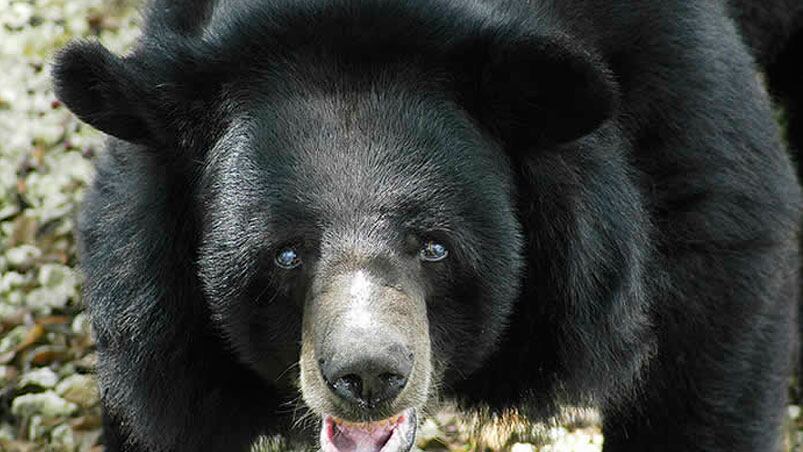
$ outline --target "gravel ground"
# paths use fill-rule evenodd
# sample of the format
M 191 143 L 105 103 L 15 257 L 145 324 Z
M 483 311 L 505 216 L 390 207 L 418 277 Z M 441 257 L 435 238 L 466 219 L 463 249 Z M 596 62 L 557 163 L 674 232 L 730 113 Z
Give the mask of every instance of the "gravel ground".
M 73 232 L 76 207 L 93 175 L 93 162 L 97 153 L 102 151 L 102 135 L 79 122 L 55 100 L 49 78 L 51 55 L 69 40 L 78 37 L 98 38 L 114 52 L 124 52 L 137 36 L 140 19 L 133 0 L 0 0 L 0 451 L 71 451 L 100 450 L 100 413 L 93 373 L 96 358 L 90 329 L 80 301 L 81 275 L 77 270 Z M 446 409 L 424 421 L 417 445 L 424 450 L 456 451 L 499 450 L 520 452 L 537 451 L 600 451 L 603 439 L 592 413 L 581 413 L 580 419 L 558 426 L 530 425 L 520 421 L 513 415 L 494 423 L 479 423 Z M 790 407 L 789 442 L 800 442 L 801 430 L 798 406 Z M 286 450 L 291 448 L 274 440 L 263 440 L 258 450 Z

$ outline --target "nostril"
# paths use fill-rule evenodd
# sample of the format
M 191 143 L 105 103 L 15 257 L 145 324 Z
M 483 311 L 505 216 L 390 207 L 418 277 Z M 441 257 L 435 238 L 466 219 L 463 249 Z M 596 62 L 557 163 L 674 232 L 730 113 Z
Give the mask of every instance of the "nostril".
M 402 375 L 391 373 L 382 373 L 379 377 L 386 385 L 390 387 L 403 386 L 406 382 L 406 378 Z
M 359 376 L 354 374 L 350 374 L 340 378 L 341 382 L 350 388 L 354 389 L 357 393 L 361 392 L 362 388 L 362 378 Z
M 407 377 L 399 374 L 391 373 L 384 373 L 378 376 L 383 387 L 381 393 L 383 398 L 388 399 L 392 399 L 399 395 L 407 383 Z
M 363 379 L 359 376 L 355 374 L 347 374 L 337 379 L 332 384 L 333 389 L 336 394 L 342 398 L 351 402 L 358 402 L 362 400 L 363 388 Z

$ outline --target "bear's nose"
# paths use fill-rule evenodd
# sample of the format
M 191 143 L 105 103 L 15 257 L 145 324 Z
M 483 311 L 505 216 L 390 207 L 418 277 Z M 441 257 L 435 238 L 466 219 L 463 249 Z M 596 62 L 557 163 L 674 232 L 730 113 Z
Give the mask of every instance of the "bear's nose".
M 328 359 L 324 358 L 319 360 L 321 372 L 332 392 L 341 399 L 364 409 L 373 409 L 381 403 L 391 401 L 399 395 L 405 386 L 411 371 L 413 362 L 413 356 L 406 347 L 400 344 L 396 344 L 378 349 L 366 350 L 364 343 L 361 351 L 350 351 L 343 350 Z

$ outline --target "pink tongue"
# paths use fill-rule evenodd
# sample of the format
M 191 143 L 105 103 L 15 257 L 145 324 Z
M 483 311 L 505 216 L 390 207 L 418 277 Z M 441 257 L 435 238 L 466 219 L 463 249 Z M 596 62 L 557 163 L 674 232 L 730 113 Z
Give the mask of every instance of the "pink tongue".
M 378 452 L 387 443 L 393 432 L 393 427 L 379 427 L 372 429 L 369 428 L 365 429 L 340 425 L 335 425 L 332 440 L 333 445 L 341 452 Z

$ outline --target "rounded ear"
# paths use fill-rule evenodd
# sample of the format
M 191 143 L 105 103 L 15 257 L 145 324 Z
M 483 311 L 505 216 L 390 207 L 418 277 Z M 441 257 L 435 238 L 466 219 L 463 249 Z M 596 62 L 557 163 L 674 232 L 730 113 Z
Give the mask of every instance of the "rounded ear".
M 75 42 L 70 44 L 57 55 L 53 72 L 56 96 L 83 121 L 108 134 L 127 141 L 136 142 L 147 142 L 153 137 L 148 125 L 146 102 L 147 95 L 142 88 L 143 82 L 138 78 L 135 70 L 126 61 L 110 52 L 97 42 Z
M 469 95 L 470 108 L 482 123 L 509 145 L 516 148 L 569 142 L 591 132 L 614 114 L 618 100 L 618 91 L 609 71 L 599 58 L 584 49 L 570 38 L 563 36 L 528 36 L 507 42 L 495 42 L 486 48 L 486 57 L 477 72 L 472 91 Z

